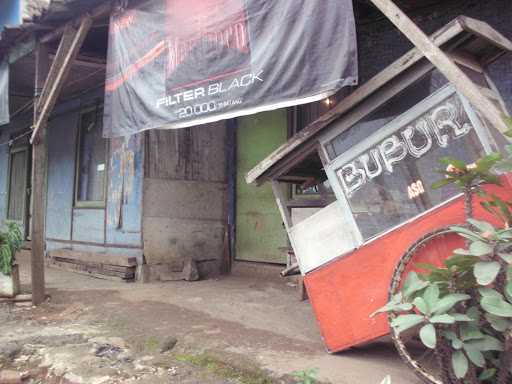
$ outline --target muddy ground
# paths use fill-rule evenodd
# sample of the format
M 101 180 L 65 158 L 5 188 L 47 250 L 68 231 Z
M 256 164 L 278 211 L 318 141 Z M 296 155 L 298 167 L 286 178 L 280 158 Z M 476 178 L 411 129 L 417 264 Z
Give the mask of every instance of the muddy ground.
M 325 351 L 314 316 L 308 302 L 299 302 L 296 287 L 284 281 L 236 275 L 206 281 L 145 284 L 112 282 L 52 269 L 47 271 L 47 283 L 50 299 L 40 307 L 4 305 L 0 308 L 0 370 L 10 370 L 26 377 L 26 383 L 203 383 L 207 384 L 234 383 L 248 384 L 301 383 L 292 373 L 316 369 L 315 378 L 324 383 L 379 384 L 384 376 L 390 374 L 394 384 L 420 383 L 400 360 L 390 343 L 382 341 L 331 356 Z M 24 290 L 29 290 L 29 271 L 27 265 L 22 263 L 22 278 Z

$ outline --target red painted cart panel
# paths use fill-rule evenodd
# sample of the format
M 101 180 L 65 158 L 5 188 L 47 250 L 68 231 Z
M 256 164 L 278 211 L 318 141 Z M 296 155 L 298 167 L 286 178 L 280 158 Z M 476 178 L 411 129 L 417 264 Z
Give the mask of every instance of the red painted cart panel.
M 341 257 L 305 275 L 305 284 L 327 348 L 331 352 L 335 352 L 376 339 L 389 333 L 389 328 L 385 313 L 370 319 L 370 314 L 388 302 L 388 291 L 393 272 L 403 254 L 421 237 L 437 229 L 465 222 L 462 198 L 458 198 L 376 239 L 347 255 Z M 437 250 L 426 249 L 416 255 L 413 262 L 429 262 L 438 263 L 444 258 L 448 257 L 453 249 L 463 246 L 462 238 L 450 234 L 448 240 L 436 245 Z M 507 200 L 512 200 L 512 185 L 509 178 L 503 177 L 503 187 L 489 186 L 485 189 Z M 498 224 L 492 216 L 480 207 L 479 200 L 475 200 L 474 205 L 476 218 L 483 219 Z

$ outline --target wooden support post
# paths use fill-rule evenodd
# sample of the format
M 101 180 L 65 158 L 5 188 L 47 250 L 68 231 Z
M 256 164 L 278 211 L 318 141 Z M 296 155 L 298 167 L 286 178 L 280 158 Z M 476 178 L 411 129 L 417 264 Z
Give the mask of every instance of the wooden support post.
M 61 39 L 61 41 L 43 88 L 42 93 L 37 106 L 38 115 L 34 125 L 34 130 L 31 138 L 31 142 L 37 139 L 38 134 L 41 128 L 47 121 L 50 114 L 53 109 L 62 88 L 71 68 L 73 62 L 76 57 L 85 38 L 92 24 L 93 19 L 89 16 L 85 16 L 82 20 L 78 28 L 74 29 L 71 25 L 67 25 Z
M 493 125 L 502 132 L 506 132 L 508 127 L 504 120 L 504 116 L 494 104 L 482 94 L 480 90 L 458 66 L 397 6 L 390 0 L 370 0 L 374 5 L 398 28 L 455 87 L 461 94 L 465 96 L 476 109 Z
M 32 246 L 31 255 L 31 275 L 32 301 L 33 305 L 39 305 L 45 300 L 44 249 L 44 203 L 46 172 L 47 153 L 46 132 L 46 124 L 41 126 L 37 142 L 32 144 L 32 192 L 31 231 Z M 38 44 L 36 48 L 35 81 L 34 122 L 37 121 L 39 113 L 37 107 L 44 83 L 49 71 L 49 59 L 47 47 L 42 44 Z
M 293 226 L 290 209 L 288 207 L 286 203 L 287 200 L 284 194 L 280 184 L 277 180 L 272 180 L 272 188 L 277 205 L 282 217 L 285 228 L 287 232 L 289 241 L 291 242 L 290 232 Z M 303 277 L 301 274 L 298 279 L 299 297 L 301 301 L 307 300 L 307 295 Z M 288 256 L 287 267 L 291 267 L 291 261 Z
M 34 305 L 41 304 L 45 298 L 44 256 L 45 246 L 45 210 L 47 155 L 47 141 L 46 134 L 48 119 L 54 107 L 60 92 L 68 75 L 73 62 L 78 53 L 92 23 L 91 17 L 86 16 L 81 19 L 79 27 L 75 30 L 69 23 L 66 27 L 53 63 L 49 68 L 49 57 L 47 47 L 39 42 L 36 49 L 36 70 L 33 133 L 31 139 L 33 155 L 32 160 L 32 209 L 31 226 L 32 248 L 31 266 L 32 280 L 32 301 Z

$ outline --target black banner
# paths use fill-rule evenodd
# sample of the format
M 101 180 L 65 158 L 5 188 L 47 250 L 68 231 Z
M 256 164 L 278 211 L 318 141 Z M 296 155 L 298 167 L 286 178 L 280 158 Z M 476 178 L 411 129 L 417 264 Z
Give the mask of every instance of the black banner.
M 105 101 L 104 137 L 123 136 L 154 128 L 179 128 L 315 101 L 329 96 L 344 86 L 357 84 L 357 52 L 352 0 L 150 0 L 138 6 L 118 11 L 111 17 Z

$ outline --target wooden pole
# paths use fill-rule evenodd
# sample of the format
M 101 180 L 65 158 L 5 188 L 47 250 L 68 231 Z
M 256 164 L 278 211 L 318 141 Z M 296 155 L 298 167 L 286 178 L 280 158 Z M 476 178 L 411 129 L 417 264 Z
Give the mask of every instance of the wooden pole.
M 50 68 L 48 49 L 43 43 L 39 42 L 36 49 L 36 65 L 34 115 L 33 133 L 31 138 L 32 148 L 32 208 L 31 227 L 32 249 L 31 265 L 32 281 L 32 301 L 34 305 L 41 304 L 45 298 L 44 256 L 45 246 L 45 205 L 47 161 L 47 140 L 46 135 L 48 120 L 68 75 L 73 62 L 76 57 L 92 23 L 91 17 L 86 15 L 82 18 L 77 30 L 68 24 L 65 29 L 54 60 Z
M 92 18 L 86 15 L 82 20 L 77 30 L 67 24 L 56 54 L 45 82 L 37 108 L 38 114 L 34 124 L 34 130 L 31 138 L 31 142 L 37 140 L 37 136 L 42 126 L 46 124 L 49 116 L 54 107 L 61 90 L 68 75 L 72 65 L 92 24 Z
M 33 305 L 40 305 L 45 299 L 44 247 L 44 204 L 47 156 L 46 129 L 46 123 L 40 127 L 38 140 L 32 144 L 32 197 L 31 230 L 32 249 L 31 260 L 31 275 L 32 301 Z M 35 53 L 35 80 L 34 123 L 39 119 L 38 103 L 43 87 L 49 71 L 50 64 L 47 46 L 38 42 Z
M 370 0 L 397 28 L 398 28 L 453 85 L 461 94 L 465 96 L 476 109 L 493 125 L 502 132 L 506 132 L 509 129 L 504 120 L 504 116 L 494 104 L 482 94 L 477 85 L 472 82 L 469 78 L 422 30 L 398 7 L 394 4 L 392 0 Z

